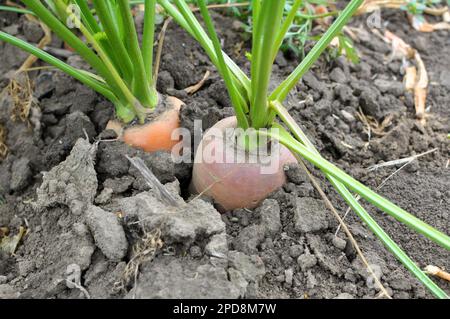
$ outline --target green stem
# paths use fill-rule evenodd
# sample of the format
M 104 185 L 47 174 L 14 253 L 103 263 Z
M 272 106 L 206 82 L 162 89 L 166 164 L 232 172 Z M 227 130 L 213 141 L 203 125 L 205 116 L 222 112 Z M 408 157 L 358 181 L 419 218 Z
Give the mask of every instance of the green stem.
M 125 35 L 124 24 L 120 10 L 118 5 L 116 1 L 105 1 L 108 10 L 113 22 L 117 29 L 122 43 L 126 43 L 126 39 Z
M 251 4 L 252 14 L 252 20 L 253 28 L 255 28 L 259 25 L 258 20 L 260 14 L 261 6 L 261 0 L 252 0 Z M 256 43 L 256 37 L 252 37 L 252 48 L 255 48 L 256 46 L 255 41 Z
M 32 11 L 24 9 L 14 7 L 10 6 L 0 5 L 0 11 L 5 11 L 12 12 L 16 13 L 25 14 L 35 15 Z
M 267 98 L 269 85 L 273 63 L 272 55 L 277 34 L 282 20 L 285 0 L 278 0 L 276 1 L 263 1 L 261 7 L 256 26 L 253 33 L 254 43 L 255 47 L 252 48 L 252 60 L 251 73 L 252 93 L 250 113 L 252 128 L 259 129 L 265 127 L 269 124 L 267 115 L 269 108 Z
M 363 221 L 369 228 L 382 242 L 407 269 L 421 282 L 437 297 L 443 299 L 449 299 L 448 295 L 427 276 L 414 262 L 389 236 L 365 210 L 348 190 L 345 186 L 329 175 L 327 174 L 327 178 L 338 192 L 350 206 L 353 210 Z
M 156 0 L 145 0 L 144 26 L 143 37 L 142 50 L 142 54 L 147 75 L 147 80 L 149 84 L 153 87 L 155 86 L 155 80 L 157 80 L 153 78 L 153 57 L 155 26 L 156 4 Z
M 105 78 L 107 77 L 108 71 L 102 62 L 95 53 L 91 50 L 71 31 L 43 5 L 40 0 L 22 0 L 25 5 L 29 8 L 56 34 L 71 47 L 88 63 L 99 73 L 99 75 Z
M 127 36 L 127 44 L 129 53 L 134 65 L 134 93 L 143 104 L 146 107 L 155 108 L 158 102 L 158 98 L 150 89 L 150 84 L 147 80 L 147 75 L 144 64 L 142 53 L 141 53 L 136 30 L 134 21 L 129 6 L 128 0 L 117 0 L 122 18 L 124 23 L 124 29 Z
M 82 16 L 82 20 L 84 24 L 88 27 L 89 31 L 93 34 L 97 33 L 102 31 L 91 11 L 91 10 L 86 0 L 75 0 L 76 3 L 80 9 Z
M 288 78 L 280 84 L 276 90 L 270 95 L 270 100 L 277 100 L 281 102 L 285 100 L 289 92 L 317 60 L 332 40 L 342 29 L 364 0 L 352 0 L 347 6 L 336 20 L 300 64 Z
M 85 37 L 87 42 L 91 44 L 99 56 L 105 67 L 108 71 L 104 76 L 105 81 L 116 91 L 116 95 L 119 96 L 120 100 L 126 100 L 129 105 L 133 108 L 133 110 L 141 123 L 143 123 L 145 119 L 145 112 L 143 107 L 139 100 L 134 96 L 127 86 L 114 66 L 107 53 L 103 49 L 101 45 L 97 42 L 95 38 L 87 29 L 81 22 L 77 17 L 74 17 L 75 23 L 78 24 L 81 32 Z M 60 0 L 56 0 L 55 3 L 62 12 L 66 12 L 67 6 Z
M 102 0 L 93 0 L 94 5 L 98 16 L 103 26 L 103 28 L 106 34 L 111 47 L 114 49 L 112 53 L 114 60 L 118 62 L 119 67 L 122 72 L 127 83 L 132 83 L 133 73 L 133 65 L 127 50 L 124 45 L 120 36 L 117 26 L 112 18 L 111 13 L 106 4 L 106 1 Z
M 341 170 L 337 167 L 326 160 L 316 153 L 312 151 L 293 138 L 290 140 L 283 136 L 281 136 L 275 132 L 263 133 L 264 134 L 280 140 L 281 143 L 300 155 L 327 174 L 333 177 L 350 189 L 357 193 L 362 197 L 375 206 L 390 215 L 410 228 L 429 238 L 448 250 L 450 250 L 450 237 L 428 225 L 416 217 L 410 214 L 373 191 Z
M 239 127 L 246 129 L 249 127 L 249 123 L 243 108 L 242 104 L 245 103 L 242 99 L 242 97 L 238 96 L 239 93 L 233 83 L 228 67 L 225 62 L 223 54 L 221 48 L 220 42 L 216 32 L 211 18 L 209 14 L 205 0 L 198 0 L 198 2 L 202 16 L 204 20 L 210 37 L 213 43 L 218 60 L 219 70 L 223 78 L 226 85 L 235 110 L 236 115 Z
M 4 41 L 21 49 L 56 67 L 71 76 L 83 83 L 104 96 L 111 101 L 116 102 L 117 98 L 110 89 L 107 88 L 104 84 L 81 72 L 75 68 L 54 57 L 46 52 L 18 38 L 8 34 L 0 30 L 0 40 Z
M 287 33 L 290 28 L 292 24 L 292 23 L 297 15 L 297 12 L 302 3 L 302 0 L 295 0 L 295 1 L 288 15 L 284 21 L 278 34 L 273 47 L 272 59 L 272 63 L 274 61 Z
M 358 216 L 362 219 L 371 230 L 394 255 L 409 271 L 413 274 L 438 298 L 448 298 L 447 294 L 432 281 L 409 257 L 385 232 L 368 213 L 348 190 L 345 186 L 329 174 L 325 173 L 325 175 L 330 182 Z M 297 140 L 304 144 L 308 149 L 320 155 L 317 150 L 299 126 L 283 106 L 279 102 L 271 103 L 271 106 L 279 117 L 289 128 Z

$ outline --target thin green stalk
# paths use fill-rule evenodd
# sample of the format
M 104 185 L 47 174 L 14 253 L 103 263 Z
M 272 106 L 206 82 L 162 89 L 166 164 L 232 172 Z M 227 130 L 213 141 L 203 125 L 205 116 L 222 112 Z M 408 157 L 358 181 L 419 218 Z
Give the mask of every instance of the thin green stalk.
M 127 50 L 124 45 L 120 36 L 118 28 L 113 19 L 111 13 L 106 4 L 106 1 L 102 0 L 93 0 L 93 3 L 96 10 L 98 16 L 103 26 L 104 31 L 106 34 L 111 47 L 113 48 L 112 56 L 114 56 L 114 60 L 117 61 L 120 69 L 121 70 L 125 80 L 129 84 L 131 84 L 133 79 L 133 64 Z
M 44 0 L 44 1 L 47 5 L 47 6 L 51 11 L 52 12 L 53 12 L 56 16 L 58 12 L 57 11 L 56 7 L 54 3 L 54 0 Z
M 0 30 L 0 40 L 4 41 L 21 49 L 54 66 L 88 86 L 104 96 L 110 100 L 117 100 L 112 91 L 107 88 L 104 84 L 81 72 L 75 68 L 54 57 L 46 52 L 18 38 L 8 34 Z
M 333 39 L 342 29 L 364 0 L 352 0 L 343 11 L 336 20 L 309 53 L 302 61 L 300 64 L 289 77 L 278 86 L 270 96 L 270 101 L 277 100 L 282 103 L 286 98 L 289 92 L 317 60 L 321 54 L 323 52 Z
M 119 7 L 116 1 L 105 1 L 105 3 L 107 7 L 114 24 L 117 28 L 120 36 L 121 42 L 126 43 L 126 39 L 124 27 L 124 23 L 120 11 Z
M 284 21 L 278 34 L 273 47 L 272 59 L 272 63 L 274 61 L 287 33 L 290 28 L 292 24 L 292 23 L 297 15 L 297 12 L 300 7 L 302 3 L 302 0 L 295 0 L 295 1 L 290 10 L 288 15 Z
M 285 136 L 281 136 L 276 132 L 270 131 L 267 133 L 260 133 L 280 140 L 281 143 L 300 155 L 308 161 L 346 186 L 364 198 L 370 203 L 390 215 L 410 228 L 427 237 L 448 250 L 450 250 L 450 237 L 428 225 L 422 221 L 376 193 L 335 166 L 293 138 L 288 140 Z
M 134 21 L 129 6 L 128 0 L 117 0 L 118 5 L 124 24 L 124 29 L 127 36 L 127 45 L 130 56 L 134 64 L 134 70 L 133 74 L 135 75 L 134 84 L 134 93 L 145 107 L 155 108 L 158 102 L 158 96 L 151 89 L 150 84 L 147 80 L 147 73 L 145 69 L 142 53 L 141 53 L 136 30 Z
M 257 25 L 254 29 L 253 37 L 255 40 L 254 44 L 255 46 L 252 50 L 252 62 L 251 71 L 252 95 L 250 113 L 252 128 L 259 129 L 265 127 L 269 124 L 268 119 L 269 108 L 267 98 L 269 85 L 273 63 L 271 58 L 275 41 L 283 15 L 285 0 L 278 0 L 276 1 L 263 1 L 261 7 Z
M 74 0 L 80 9 L 82 21 L 86 26 L 92 34 L 94 34 L 102 31 L 96 20 L 92 13 L 87 1 L 85 0 Z
M 448 298 L 447 294 L 432 281 L 384 231 L 353 196 L 344 185 L 328 174 L 324 174 L 338 192 L 350 206 L 353 210 L 382 242 L 406 268 L 434 294 L 437 298 Z M 297 140 L 304 144 L 309 149 L 319 155 L 320 154 L 305 134 L 283 106 L 279 103 L 270 104 L 282 121 L 286 124 Z
M 204 20 L 210 37 L 213 43 L 218 60 L 219 70 L 221 74 L 224 79 L 226 85 L 233 105 L 235 110 L 238 123 L 239 127 L 246 129 L 249 127 L 248 121 L 242 105 L 242 97 L 239 97 L 239 93 L 233 83 L 228 67 L 225 62 L 223 54 L 221 48 L 220 42 L 216 32 L 211 18 L 209 14 L 205 0 L 198 0 L 198 2 L 202 16 Z
M 306 14 L 300 13 L 302 12 L 297 13 L 297 17 L 299 17 L 305 19 L 311 20 L 323 18 L 333 16 L 335 16 L 339 14 L 339 11 L 332 11 L 328 12 L 320 14 Z
M 16 13 L 25 14 L 35 15 L 32 11 L 24 9 L 14 7 L 10 6 L 0 5 L 0 11 L 5 11 L 12 12 Z
M 91 33 L 95 40 L 101 47 L 103 50 L 108 56 L 113 64 L 114 68 L 120 72 L 122 77 L 124 75 L 123 74 L 120 67 L 121 63 L 120 59 L 117 55 L 117 51 L 114 49 L 110 42 L 106 34 L 104 31 L 94 34 Z M 124 76 L 124 79 L 127 83 L 128 84 L 127 80 Z
M 133 109 L 140 122 L 143 123 L 145 119 L 145 110 L 140 101 L 134 96 L 114 66 L 108 55 L 92 34 L 90 34 L 86 27 L 81 22 L 77 17 L 73 17 L 81 32 L 85 37 L 87 42 L 90 43 L 97 53 L 103 63 L 104 66 L 108 71 L 103 77 L 108 84 L 113 88 L 121 100 L 126 100 Z M 63 12 L 67 12 L 67 6 L 60 0 L 56 0 L 55 5 Z
M 340 183 L 335 179 L 328 175 L 327 178 L 337 191 L 370 229 L 395 256 L 404 266 L 438 298 L 447 299 L 450 297 L 426 275 L 414 262 L 389 236 L 376 222 L 359 203 L 343 184 Z
M 54 66 L 102 95 L 109 100 L 115 105 L 118 116 L 125 122 L 130 122 L 136 115 L 125 106 L 129 103 L 125 100 L 121 100 L 103 83 L 88 75 L 88 73 L 82 70 L 79 70 L 63 62 L 44 51 L 20 39 L 10 35 L 4 32 L 0 31 L 0 40 L 7 42 L 37 57 L 47 63 Z
M 261 0 L 252 0 L 251 4 L 252 12 L 252 23 L 254 28 L 259 25 L 258 22 L 259 17 L 261 8 Z M 256 47 L 255 43 L 256 39 L 256 37 L 252 37 L 252 48 L 254 48 Z
M 144 26 L 142 46 L 142 54 L 147 75 L 147 80 L 149 84 L 153 87 L 155 86 L 155 80 L 153 77 L 153 56 L 154 42 L 155 26 L 156 4 L 156 0 L 145 0 Z

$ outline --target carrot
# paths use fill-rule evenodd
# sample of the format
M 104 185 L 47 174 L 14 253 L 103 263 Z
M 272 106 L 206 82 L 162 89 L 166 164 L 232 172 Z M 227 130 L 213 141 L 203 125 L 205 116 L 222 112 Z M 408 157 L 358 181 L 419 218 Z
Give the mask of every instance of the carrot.
M 205 134 L 197 150 L 195 158 L 191 188 L 193 192 L 212 197 L 220 210 L 225 211 L 241 208 L 255 208 L 271 193 L 282 186 L 286 181 L 283 165 L 298 162 L 288 149 L 280 145 L 277 154 L 251 154 L 237 147 L 235 143 L 224 143 L 225 130 L 237 128 L 237 117 L 229 117 L 220 121 Z M 274 171 L 264 171 L 263 166 L 273 159 Z M 214 161 L 209 157 L 213 153 Z
M 131 146 L 141 149 L 147 152 L 163 151 L 169 151 L 181 140 L 177 139 L 172 139 L 172 134 L 179 126 L 179 113 L 183 103 L 182 101 L 174 97 L 168 96 L 166 100 L 168 109 L 150 122 L 143 125 L 135 125 L 128 128 L 124 128 L 122 123 L 118 121 L 110 121 L 107 126 L 107 129 L 110 129 L 116 132 L 120 140 Z
M 123 136 L 123 141 L 132 146 L 142 149 L 147 152 L 151 152 L 163 150 L 170 151 L 180 140 L 172 140 L 172 132 L 179 127 L 179 113 L 183 102 L 174 97 L 168 97 L 167 100 L 170 108 L 148 124 L 135 126 L 125 130 Z

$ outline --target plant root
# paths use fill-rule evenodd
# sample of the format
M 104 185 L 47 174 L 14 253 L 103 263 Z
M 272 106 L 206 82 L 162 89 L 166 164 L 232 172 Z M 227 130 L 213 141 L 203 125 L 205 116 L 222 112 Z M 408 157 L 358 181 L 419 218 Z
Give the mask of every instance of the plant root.
M 128 291 L 128 288 L 132 282 L 136 284 L 138 278 L 140 265 L 146 261 L 151 261 L 159 250 L 163 247 L 164 243 L 161 239 L 161 229 L 156 229 L 150 232 L 146 232 L 144 229 L 144 234 L 142 238 L 135 244 L 132 250 L 132 256 L 130 260 L 126 266 L 120 280 L 114 284 L 114 291 L 118 292 L 123 291 Z
M 125 155 L 129 161 L 141 174 L 150 188 L 157 190 L 160 200 L 169 205 L 173 207 L 179 206 L 177 199 L 171 194 L 146 165 L 144 161 L 140 157 L 131 158 L 127 155 Z
M 66 286 L 70 289 L 77 289 L 84 295 L 86 299 L 91 299 L 91 297 L 88 291 L 82 286 L 81 281 L 81 269 L 79 265 L 77 264 L 72 264 L 68 266 L 66 271 L 67 277 L 65 280 Z
M 10 81 L 5 90 L 11 98 L 13 103 L 13 107 L 11 116 L 11 120 L 15 121 L 19 120 L 28 124 L 31 128 L 31 121 L 29 121 L 30 112 L 33 107 L 37 106 L 37 102 L 33 96 L 33 90 L 34 88 L 32 83 L 28 76 L 28 72 L 32 70 L 31 66 L 39 59 L 33 55 L 27 56 L 27 58 L 16 72 L 14 76 Z M 38 44 L 38 48 L 42 49 L 52 41 L 51 31 L 48 27 L 33 16 L 29 14 L 25 14 L 27 19 L 34 22 L 40 26 L 44 32 L 44 35 Z M 0 158 L 6 156 L 8 149 L 4 143 L 5 135 L 6 133 L 0 128 Z M 19 7 L 18 5 L 11 3 L 9 4 Z
M 20 74 L 16 74 L 15 78 L 11 80 L 7 88 L 8 93 L 12 100 L 13 104 L 13 108 L 11 114 L 11 121 L 17 121 L 19 120 L 30 125 L 28 120 L 30 113 L 31 108 L 37 104 L 33 96 L 33 85 L 25 72 Z
M 392 114 L 387 115 L 383 120 L 381 123 L 376 119 L 373 117 L 364 114 L 362 110 L 360 109 L 357 113 L 356 111 L 356 116 L 367 128 L 366 134 L 371 135 L 371 133 L 373 133 L 378 136 L 384 136 L 388 134 L 389 133 L 385 130 L 392 124 L 392 120 L 393 116 Z

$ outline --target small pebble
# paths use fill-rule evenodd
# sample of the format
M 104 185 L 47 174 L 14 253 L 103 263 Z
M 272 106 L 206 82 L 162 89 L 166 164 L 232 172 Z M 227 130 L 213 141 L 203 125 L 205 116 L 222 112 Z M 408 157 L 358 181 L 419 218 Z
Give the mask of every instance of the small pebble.
M 7 276 L 0 276 L 0 284 L 5 284 L 6 283 L 8 279 Z
M 303 271 L 309 269 L 313 267 L 317 264 L 317 258 L 313 255 L 309 253 L 305 253 L 298 257 L 297 262 Z
M 290 268 L 290 269 L 285 270 L 285 282 L 288 286 L 292 286 L 293 278 L 293 269 Z
M 200 247 L 196 246 L 192 246 L 190 249 L 190 255 L 194 258 L 201 258 L 202 256 L 202 251 Z
M 285 282 L 285 276 L 283 275 L 279 275 L 275 277 L 275 280 L 280 283 Z
M 346 240 L 343 239 L 336 236 L 334 236 L 332 240 L 332 242 L 334 246 L 342 251 L 345 249 L 346 245 Z
M 294 245 L 290 247 L 290 256 L 293 258 L 298 258 L 304 251 L 303 247 L 300 245 Z

